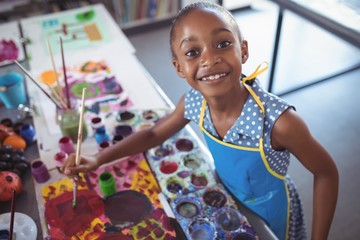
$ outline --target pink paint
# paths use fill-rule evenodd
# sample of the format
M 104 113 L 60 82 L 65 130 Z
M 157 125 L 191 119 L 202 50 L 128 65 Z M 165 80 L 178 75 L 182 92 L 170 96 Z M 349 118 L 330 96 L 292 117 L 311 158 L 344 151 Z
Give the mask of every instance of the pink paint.
M 177 140 L 175 144 L 177 149 L 180 151 L 184 151 L 187 152 L 192 150 L 194 146 L 192 141 L 188 139 L 180 139 L 178 140 Z

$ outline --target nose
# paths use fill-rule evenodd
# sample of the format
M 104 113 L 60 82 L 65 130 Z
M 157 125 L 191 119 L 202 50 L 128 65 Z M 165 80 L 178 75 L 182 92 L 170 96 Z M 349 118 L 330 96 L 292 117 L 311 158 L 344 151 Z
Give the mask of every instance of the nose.
M 221 62 L 221 58 L 220 57 L 216 52 L 215 50 L 209 49 L 204 49 L 202 53 L 201 54 L 201 66 L 204 67 L 211 67 L 215 65 L 220 62 Z

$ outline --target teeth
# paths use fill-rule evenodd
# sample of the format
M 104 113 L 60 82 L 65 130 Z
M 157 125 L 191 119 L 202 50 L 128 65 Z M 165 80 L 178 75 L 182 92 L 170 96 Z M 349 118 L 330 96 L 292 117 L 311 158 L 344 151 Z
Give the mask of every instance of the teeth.
M 218 74 L 212 75 L 202 78 L 202 81 L 213 80 L 215 80 L 225 76 L 227 74 L 225 73 L 220 73 L 222 74 Z

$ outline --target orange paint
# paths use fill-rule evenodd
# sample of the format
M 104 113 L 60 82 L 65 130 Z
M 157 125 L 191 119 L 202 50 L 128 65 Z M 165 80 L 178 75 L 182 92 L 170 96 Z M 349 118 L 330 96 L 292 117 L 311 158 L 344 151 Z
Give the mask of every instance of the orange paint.
M 45 84 L 47 84 L 52 85 L 56 83 L 56 76 L 54 72 L 55 71 L 49 70 L 48 71 L 44 71 L 40 76 L 41 81 Z M 59 74 L 58 75 L 59 77 Z

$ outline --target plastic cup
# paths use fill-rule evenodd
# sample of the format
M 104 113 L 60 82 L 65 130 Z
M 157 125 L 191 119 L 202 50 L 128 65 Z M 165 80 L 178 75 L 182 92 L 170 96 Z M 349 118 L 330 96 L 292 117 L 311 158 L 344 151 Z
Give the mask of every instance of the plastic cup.
M 27 100 L 27 98 L 24 83 L 24 77 L 21 73 L 11 72 L 13 73 L 8 73 L 0 76 L 0 98 L 4 104 L 6 108 L 11 109 L 16 108 L 21 104 L 25 104 Z
M 99 178 L 99 183 L 101 191 L 102 192 L 104 197 L 110 196 L 111 195 L 117 192 L 117 190 L 115 180 L 113 176 L 110 172 L 106 171 L 100 175 Z

